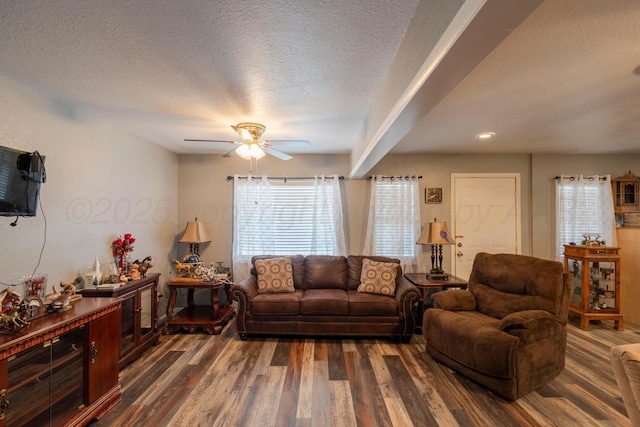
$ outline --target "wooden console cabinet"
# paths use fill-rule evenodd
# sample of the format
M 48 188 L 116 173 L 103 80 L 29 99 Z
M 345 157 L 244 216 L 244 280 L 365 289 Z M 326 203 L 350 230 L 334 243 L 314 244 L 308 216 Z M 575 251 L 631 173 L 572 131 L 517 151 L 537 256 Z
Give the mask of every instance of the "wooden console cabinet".
M 121 318 L 120 365 L 121 369 L 127 364 L 136 359 L 151 346 L 158 343 L 160 333 L 157 324 L 158 319 L 157 310 L 157 290 L 160 273 L 150 273 L 143 279 L 131 282 L 116 288 L 100 288 L 90 287 L 82 291 L 83 297 L 101 297 L 118 298 L 122 301 Z
M 95 418 L 99 418 L 121 400 L 121 393 L 118 378 L 118 351 L 120 340 L 119 329 L 120 317 L 118 312 L 121 302 L 116 299 L 83 298 L 73 304 L 70 310 L 58 313 L 51 313 L 33 320 L 25 328 L 7 335 L 0 335 L 0 427 L 11 426 L 83 426 Z
M 619 247 L 587 246 L 564 245 L 564 270 L 574 274 L 573 286 L 571 292 L 569 312 L 577 315 L 581 318 L 580 329 L 589 329 L 589 321 L 594 320 L 613 320 L 615 329 L 623 330 L 623 317 L 621 313 L 621 300 L 620 289 L 621 277 Z

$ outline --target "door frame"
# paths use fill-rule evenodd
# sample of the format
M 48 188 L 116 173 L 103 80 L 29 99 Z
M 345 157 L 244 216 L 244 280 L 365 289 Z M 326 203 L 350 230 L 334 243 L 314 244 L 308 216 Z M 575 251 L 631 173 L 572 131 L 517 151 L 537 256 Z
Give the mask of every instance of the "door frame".
M 516 236 L 516 254 L 522 254 L 522 240 L 521 227 L 522 217 L 521 206 L 522 202 L 521 179 L 520 173 L 451 173 L 451 226 L 452 234 L 455 238 L 457 232 L 456 221 L 456 193 L 455 178 L 513 178 L 515 183 L 515 206 Z M 450 245 L 451 266 L 455 276 L 457 268 L 455 257 L 457 245 Z

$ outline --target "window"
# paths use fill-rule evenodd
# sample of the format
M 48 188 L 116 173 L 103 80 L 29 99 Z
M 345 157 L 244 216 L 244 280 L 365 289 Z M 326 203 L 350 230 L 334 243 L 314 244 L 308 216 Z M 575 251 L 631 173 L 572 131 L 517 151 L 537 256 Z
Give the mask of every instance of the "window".
M 372 183 L 367 234 L 364 254 L 386 256 L 400 259 L 404 272 L 412 272 L 418 265 L 418 248 L 416 242 L 420 234 L 420 201 L 417 177 L 382 177 L 378 176 L 372 179 Z
M 556 182 L 556 200 L 557 236 L 556 259 L 563 259 L 564 245 L 572 242 L 579 244 L 584 239 L 584 235 L 589 235 L 593 238 L 599 235 L 609 246 L 616 245 L 614 207 L 609 175 L 605 177 L 594 176 L 586 177 L 581 175 L 576 177 L 563 176 L 558 178 Z
M 314 254 L 337 255 L 346 255 L 339 178 L 335 176 L 304 180 L 270 181 L 267 177 L 255 178 L 236 177 L 234 184 L 234 240 L 233 244 L 234 274 L 245 269 L 248 275 L 248 263 L 252 256 L 264 254 L 275 255 Z

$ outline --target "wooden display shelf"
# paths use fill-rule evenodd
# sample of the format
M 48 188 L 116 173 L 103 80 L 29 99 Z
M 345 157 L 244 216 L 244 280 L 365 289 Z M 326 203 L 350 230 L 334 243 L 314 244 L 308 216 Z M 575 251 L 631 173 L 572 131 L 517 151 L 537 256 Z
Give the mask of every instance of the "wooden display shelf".
M 590 321 L 612 320 L 616 330 L 623 330 L 623 317 L 620 310 L 621 303 L 620 274 L 620 256 L 618 247 L 588 246 L 564 245 L 564 271 L 574 273 L 574 286 L 572 286 L 569 312 L 580 317 L 580 328 L 586 330 L 590 329 Z M 614 294 L 609 298 L 605 298 L 601 287 L 600 279 L 593 276 L 593 270 L 596 274 L 610 274 L 607 282 L 612 284 Z M 607 263 L 613 266 L 614 271 L 603 273 L 600 263 Z M 614 305 L 606 304 L 607 300 Z

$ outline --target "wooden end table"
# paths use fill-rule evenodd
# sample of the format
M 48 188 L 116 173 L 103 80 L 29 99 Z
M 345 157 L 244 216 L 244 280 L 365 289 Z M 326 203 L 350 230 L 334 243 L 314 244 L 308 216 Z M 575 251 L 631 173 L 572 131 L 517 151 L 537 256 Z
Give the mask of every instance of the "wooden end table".
M 416 333 L 422 334 L 422 322 L 424 310 L 432 306 L 432 304 L 426 300 L 433 294 L 442 290 L 446 290 L 452 288 L 456 288 L 467 289 L 468 282 L 465 280 L 451 274 L 448 274 L 448 280 L 444 281 L 437 281 L 426 279 L 427 273 L 408 273 L 404 276 L 419 289 L 421 296 L 417 305 L 417 315 Z
M 195 332 L 199 327 L 211 334 L 219 334 L 230 319 L 234 317 L 235 312 L 231 304 L 230 279 L 219 279 L 209 282 L 188 278 L 175 278 L 168 282 L 170 297 L 166 311 L 168 320 L 166 332 L 169 333 L 182 329 L 188 332 Z M 193 299 L 195 289 L 209 289 L 211 297 L 211 305 L 196 306 Z M 174 314 L 174 307 L 176 302 L 178 289 L 187 289 L 187 307 Z M 224 289 L 227 299 L 224 305 L 220 307 L 219 292 L 220 288 Z

